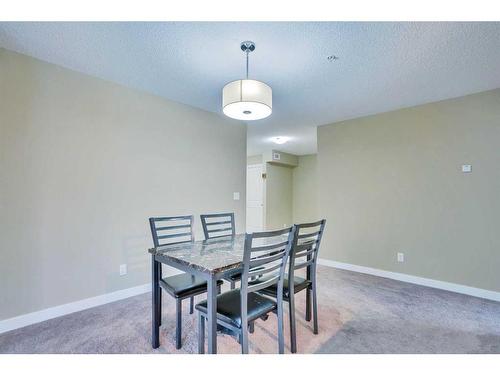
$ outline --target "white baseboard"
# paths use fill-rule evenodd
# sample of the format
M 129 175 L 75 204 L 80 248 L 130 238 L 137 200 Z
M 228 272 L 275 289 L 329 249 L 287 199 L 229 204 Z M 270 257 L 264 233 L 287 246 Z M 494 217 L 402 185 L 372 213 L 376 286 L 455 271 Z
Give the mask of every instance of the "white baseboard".
M 459 284 L 442 281 L 426 278 L 400 273 L 382 270 L 368 267 L 345 263 L 324 259 L 318 259 L 318 264 L 330 267 L 383 277 L 405 282 L 454 292 L 481 298 L 500 302 L 500 292 L 482 289 Z
M 149 283 L 134 287 L 113 292 L 53 307 L 0 321 L 0 333 L 5 332 L 65 315 L 120 300 L 152 291 Z M 500 292 L 492 291 L 463 285 L 431 279 L 383 270 L 368 267 L 345 263 L 324 259 L 319 259 L 318 263 L 325 266 L 357 272 L 378 276 L 415 284 L 459 293 L 500 302 Z M 166 275 L 177 273 L 167 270 Z
M 54 318 L 94 307 L 134 296 L 151 291 L 151 284 L 148 283 L 134 287 L 113 292 L 85 299 L 53 307 L 0 321 L 0 333 L 6 332 L 12 330 Z
M 9 331 L 61 316 L 109 303 L 146 293 L 151 291 L 151 283 L 141 285 L 105 294 L 65 304 L 52 307 L 0 321 L 0 334 Z M 177 269 L 163 265 L 163 277 L 177 274 L 181 272 Z

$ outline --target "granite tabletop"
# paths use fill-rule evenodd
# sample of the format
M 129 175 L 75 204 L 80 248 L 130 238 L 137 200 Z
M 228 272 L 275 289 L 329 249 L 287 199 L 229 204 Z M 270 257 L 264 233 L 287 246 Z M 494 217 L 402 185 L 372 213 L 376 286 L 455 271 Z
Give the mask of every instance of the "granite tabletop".
M 179 244 L 163 246 L 149 249 L 149 253 L 159 257 L 168 259 L 170 262 L 182 264 L 206 273 L 216 273 L 228 271 L 241 268 L 244 252 L 245 234 L 238 234 L 233 237 L 227 237 L 215 238 L 207 240 L 183 243 Z
M 161 246 L 156 248 L 152 248 L 148 250 L 150 254 L 157 256 L 160 262 L 162 257 L 170 262 L 168 263 L 177 263 L 197 270 L 206 273 L 215 274 L 217 273 L 240 269 L 243 261 L 245 240 L 245 234 L 238 234 L 234 236 L 229 236 L 200 241 L 188 242 L 178 244 Z M 280 243 L 286 241 L 287 235 L 268 238 L 253 238 L 253 246 L 262 246 Z M 310 240 L 299 240 L 299 244 L 310 242 Z

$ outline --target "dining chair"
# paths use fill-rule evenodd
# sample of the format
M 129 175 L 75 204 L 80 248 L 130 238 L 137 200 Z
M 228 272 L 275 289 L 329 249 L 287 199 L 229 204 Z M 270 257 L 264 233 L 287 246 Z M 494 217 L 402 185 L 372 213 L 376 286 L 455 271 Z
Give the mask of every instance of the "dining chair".
M 312 294 L 313 326 L 313 333 L 318 335 L 318 327 L 316 273 L 317 260 L 321 239 L 324 231 L 326 220 L 324 219 L 316 222 L 300 224 L 295 225 L 296 229 L 294 235 L 288 265 L 288 272 L 285 276 L 282 296 L 283 300 L 288 302 L 289 306 L 291 352 L 296 354 L 297 350 L 295 308 L 295 294 L 303 290 L 306 290 L 306 312 L 305 321 L 311 321 L 311 292 Z M 273 284 L 259 291 L 259 293 L 276 298 L 281 294 L 277 284 Z M 306 267 L 306 278 L 295 275 L 295 271 Z
M 200 219 L 202 224 L 204 235 L 206 240 L 213 238 L 226 237 L 235 235 L 235 224 L 234 213 L 219 213 L 215 214 L 204 214 L 200 215 Z M 230 283 L 230 288 L 234 289 L 237 281 L 241 280 L 241 271 L 229 276 L 223 279 Z
M 242 354 L 248 354 L 248 334 L 255 320 L 259 318 L 266 320 L 269 312 L 276 312 L 278 316 L 278 346 L 280 354 L 284 353 L 283 314 L 283 288 L 286 263 L 291 248 L 295 227 L 275 231 L 250 233 L 245 235 L 243 262 L 243 271 L 241 279 L 241 288 L 228 291 L 217 296 L 217 323 L 235 333 L 241 345 Z M 207 318 L 207 301 L 203 301 L 195 306 L 198 311 L 198 350 L 200 354 L 204 353 L 205 329 L 205 322 Z M 260 290 L 276 283 L 279 293 L 278 298 L 274 299 L 256 293 Z M 266 280 L 262 281 L 260 275 L 266 275 Z
M 207 284 L 205 280 L 188 273 L 183 273 L 163 278 L 161 267 L 160 269 L 160 293 L 158 297 L 160 307 L 161 305 L 161 291 L 162 289 L 174 298 L 176 302 L 176 348 L 181 349 L 182 319 L 182 300 L 190 298 L 190 314 L 193 314 L 194 300 L 194 296 L 207 292 Z M 149 218 L 154 247 L 170 246 L 194 241 L 193 226 L 193 215 L 188 216 L 158 217 Z M 219 288 L 223 281 L 218 284 Z M 161 315 L 160 317 L 160 326 L 161 324 Z
M 234 213 L 219 213 L 215 214 L 204 214 L 200 215 L 200 217 L 205 237 L 205 239 L 215 238 L 235 235 L 235 226 Z

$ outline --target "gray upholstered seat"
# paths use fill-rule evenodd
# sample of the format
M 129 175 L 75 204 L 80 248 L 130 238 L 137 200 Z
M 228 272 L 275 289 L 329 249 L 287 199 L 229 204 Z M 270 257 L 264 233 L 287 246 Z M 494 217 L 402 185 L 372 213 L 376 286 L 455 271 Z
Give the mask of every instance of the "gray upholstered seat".
M 217 308 L 218 318 L 236 326 L 237 327 L 241 327 L 241 294 L 239 289 L 234 289 L 217 296 Z M 256 293 L 249 293 L 247 299 L 247 305 L 248 323 L 261 317 L 276 309 L 277 305 L 276 301 Z M 206 300 L 196 305 L 196 309 L 205 313 L 207 313 L 207 302 Z
M 296 293 L 300 291 L 305 289 L 311 285 L 311 281 L 304 278 L 298 276 L 294 276 L 294 292 Z M 278 296 L 277 295 L 277 285 L 273 284 L 259 291 L 260 293 L 274 297 Z M 283 294 L 286 299 L 288 299 L 290 295 L 289 282 L 288 274 L 285 275 L 283 290 Z
M 175 275 L 164 278 L 160 280 L 160 284 L 163 289 L 176 298 L 185 298 L 206 292 L 207 288 L 207 284 L 206 281 L 198 277 L 196 277 L 186 273 Z M 218 285 L 222 285 L 222 281 L 218 281 Z

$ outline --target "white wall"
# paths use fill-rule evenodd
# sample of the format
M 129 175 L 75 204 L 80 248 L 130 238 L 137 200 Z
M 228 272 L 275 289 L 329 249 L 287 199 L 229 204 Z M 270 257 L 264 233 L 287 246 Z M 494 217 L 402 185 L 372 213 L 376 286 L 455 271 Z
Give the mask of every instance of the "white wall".
M 24 56 L 0 48 L 0 320 L 54 306 L 146 283 L 150 278 L 150 259 L 146 251 L 151 244 L 147 218 L 156 215 L 199 214 L 205 212 L 235 211 L 237 232 L 245 231 L 246 128 L 240 122 L 87 76 Z M 121 263 L 128 263 L 128 275 L 120 277 L 118 270 Z M 239 201 L 232 200 L 235 191 L 242 193 Z M 201 238 L 201 228 L 197 217 L 197 235 Z

